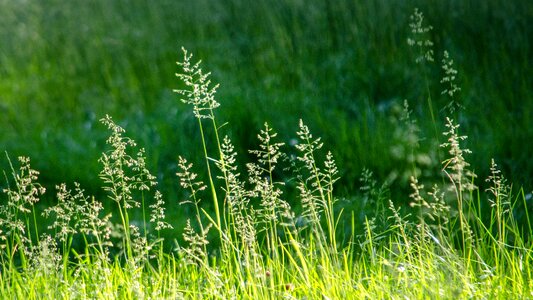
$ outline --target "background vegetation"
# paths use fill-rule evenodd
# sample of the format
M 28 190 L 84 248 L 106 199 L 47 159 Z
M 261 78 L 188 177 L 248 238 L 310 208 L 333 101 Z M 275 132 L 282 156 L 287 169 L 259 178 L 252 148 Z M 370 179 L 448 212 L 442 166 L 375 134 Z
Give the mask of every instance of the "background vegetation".
M 442 94 L 440 59 L 444 50 L 448 51 L 458 70 L 459 99 L 464 108 L 459 120 L 470 139 L 469 146 L 476 154 L 472 162 L 480 176 L 487 175 L 491 156 L 495 158 L 513 183 L 531 189 L 533 162 L 530 158 L 533 132 L 532 65 L 532 7 L 529 1 L 364 1 L 192 1 L 47 1 L 0 1 L 0 38 L 0 146 L 14 157 L 31 154 L 35 168 L 39 169 L 46 184 L 54 184 L 68 178 L 79 182 L 93 193 L 100 192 L 96 174 L 100 168 L 97 160 L 105 141 L 104 128 L 96 121 L 106 114 L 112 115 L 146 150 L 150 168 L 156 173 L 166 192 L 174 192 L 177 185 L 174 178 L 178 154 L 195 153 L 200 144 L 190 114 L 171 90 L 180 86 L 174 75 L 180 47 L 184 46 L 205 62 L 205 68 L 213 72 L 213 80 L 221 83 L 217 99 L 224 104 L 220 110 L 238 149 L 251 149 L 259 129 L 266 120 L 279 132 L 283 142 L 294 138 L 291 132 L 301 117 L 329 145 L 342 168 L 342 187 L 346 196 L 359 189 L 359 178 L 363 167 L 370 168 L 382 183 L 392 172 L 401 173 L 406 164 L 392 155 L 391 135 L 396 125 L 393 121 L 397 109 L 407 98 L 425 138 L 420 146 L 428 152 L 436 135 L 427 103 L 428 92 L 424 77 L 428 80 L 439 132 L 443 129 L 444 107 L 448 101 Z M 407 45 L 409 16 L 416 5 L 424 13 L 427 23 L 433 26 L 430 36 L 435 44 L 435 63 L 424 72 L 413 62 L 417 54 Z M 8 161 L 1 159 L 2 167 L 6 169 Z

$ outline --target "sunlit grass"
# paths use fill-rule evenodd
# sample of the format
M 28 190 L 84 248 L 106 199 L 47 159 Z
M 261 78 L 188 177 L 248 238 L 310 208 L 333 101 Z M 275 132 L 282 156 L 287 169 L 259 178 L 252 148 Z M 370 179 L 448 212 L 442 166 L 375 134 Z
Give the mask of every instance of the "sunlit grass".
M 339 183 L 339 170 L 328 146 L 300 119 L 290 145 L 285 145 L 267 122 L 257 136 L 256 146 L 248 152 L 253 159 L 242 168 L 235 148 L 218 113 L 217 86 L 187 51 L 184 55 L 179 64 L 178 77 L 184 84 L 176 92 L 192 111 L 203 148 L 187 155 L 200 155 L 205 177 L 197 174 L 200 167 L 179 156 L 176 180 L 190 197 L 185 201 L 163 204 L 171 200 L 157 191 L 157 182 L 146 164 L 147 158 L 143 149 L 109 115 L 100 120 L 109 130 L 106 149 L 100 156 L 100 177 L 105 196 L 100 198 L 87 195 L 79 184 L 57 186 L 54 192 L 47 191 L 38 183 L 40 174 L 31 167 L 29 158 L 20 157 L 17 164 L 8 158 L 11 168 L 5 172 L 7 185 L 0 208 L 0 294 L 1 298 L 192 299 L 280 299 L 339 299 L 428 298 L 432 299 L 469 298 L 509 299 L 533 297 L 533 247 L 529 211 L 525 209 L 522 223 L 516 221 L 515 212 L 518 206 L 527 207 L 525 192 L 512 188 L 493 160 L 487 190 L 478 189 L 479 181 L 468 162 L 470 151 L 463 147 L 467 137 L 459 133 L 459 125 L 448 117 L 441 147 L 443 180 L 429 188 L 419 182 L 416 159 L 408 162 L 411 166 L 409 207 L 395 205 L 387 196 L 387 185 L 379 186 L 367 170 L 362 179 L 364 199 L 370 213 L 362 218 L 337 206 L 349 200 L 337 198 L 335 191 Z M 413 155 L 418 151 L 417 124 L 411 120 L 409 106 L 405 102 L 402 119 L 408 137 L 415 136 L 409 145 Z M 173 221 L 164 216 L 169 207 L 186 210 L 188 219 L 183 230 L 172 230 Z M 35 207 L 45 193 L 56 193 L 57 204 L 41 212 Z M 41 214 L 46 215 L 48 227 L 41 226 L 36 217 Z M 165 243 L 173 245 L 171 252 L 164 249 Z M 483 207 L 484 199 L 488 199 L 489 208 Z M 72 247 L 75 240 L 83 247 Z M 163 236 L 162 230 L 173 231 Z

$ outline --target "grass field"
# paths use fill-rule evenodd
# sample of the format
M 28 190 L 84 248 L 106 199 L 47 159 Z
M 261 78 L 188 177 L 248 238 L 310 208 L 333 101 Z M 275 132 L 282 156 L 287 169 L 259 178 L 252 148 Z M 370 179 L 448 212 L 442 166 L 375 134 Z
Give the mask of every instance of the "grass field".
M 11 298 L 291 298 L 299 299 L 388 298 L 532 298 L 532 175 L 531 146 L 533 110 L 530 37 L 533 6 L 526 1 L 450 1 L 439 3 L 392 1 L 230 1 L 91 1 L 0 1 L 0 145 L 7 154 L 0 162 L 5 175 L 0 213 L 0 296 Z M 210 84 L 194 63 L 202 58 L 201 68 L 210 71 Z M 191 58 L 179 50 L 182 45 L 195 55 Z

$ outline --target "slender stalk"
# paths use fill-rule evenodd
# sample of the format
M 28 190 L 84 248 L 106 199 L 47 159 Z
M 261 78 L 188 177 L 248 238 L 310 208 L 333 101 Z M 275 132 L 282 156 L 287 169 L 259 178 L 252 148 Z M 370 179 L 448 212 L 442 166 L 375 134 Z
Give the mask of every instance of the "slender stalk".
M 215 211 L 215 218 L 217 227 L 222 229 L 221 224 L 221 220 L 219 207 L 219 203 L 216 191 L 216 187 L 214 183 L 213 176 L 211 170 L 210 163 L 210 159 L 207 151 L 206 140 L 202 123 L 200 118 L 198 118 L 198 121 L 201 137 L 205 160 L 209 179 L 209 185 L 211 190 L 214 209 Z M 221 240 L 222 242 L 222 237 Z

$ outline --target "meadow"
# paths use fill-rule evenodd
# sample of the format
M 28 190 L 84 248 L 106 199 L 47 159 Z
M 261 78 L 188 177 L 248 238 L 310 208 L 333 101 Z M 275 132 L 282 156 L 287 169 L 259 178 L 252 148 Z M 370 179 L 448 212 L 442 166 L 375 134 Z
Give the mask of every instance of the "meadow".
M 304 299 L 419 298 L 533 298 L 533 262 L 531 171 L 531 90 L 530 5 L 525 1 L 452 1 L 436 3 L 392 1 L 340 2 L 196 1 L 192 2 L 94 1 L 0 3 L 0 100 L 4 178 L 0 212 L 0 296 L 7 298 L 187 298 L 275 298 Z

